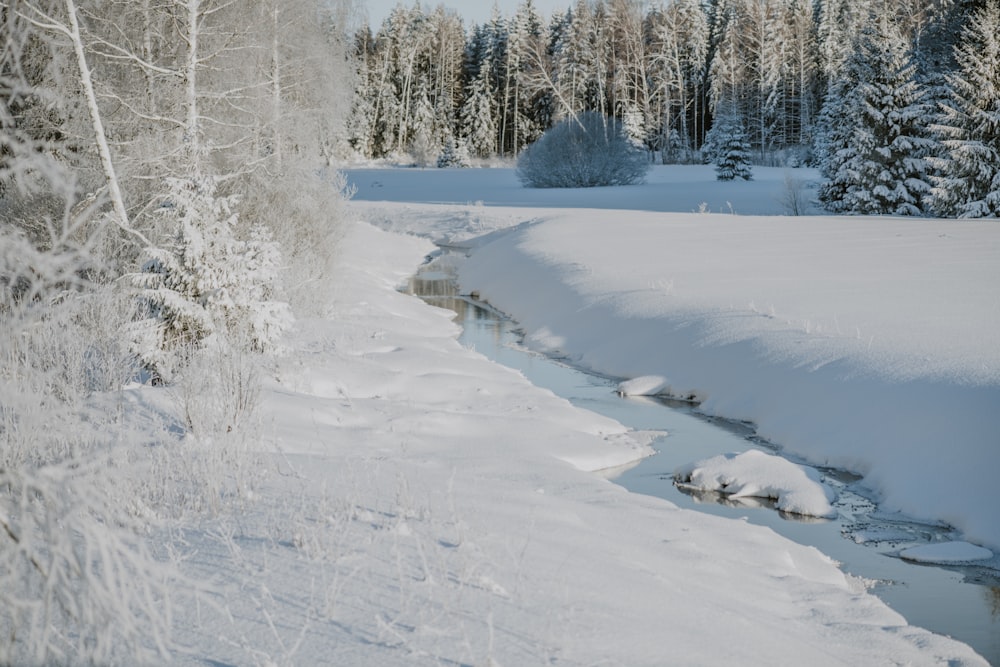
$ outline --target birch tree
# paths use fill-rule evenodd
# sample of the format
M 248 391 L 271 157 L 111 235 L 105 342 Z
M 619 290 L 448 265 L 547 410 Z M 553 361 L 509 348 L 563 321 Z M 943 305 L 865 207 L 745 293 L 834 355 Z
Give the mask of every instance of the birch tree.
M 684 161 L 693 159 L 694 152 L 704 140 L 707 97 L 704 85 L 709 46 L 709 28 L 707 18 L 696 0 L 676 0 L 668 5 L 654 10 L 650 18 L 651 41 L 650 58 L 650 75 L 653 85 L 656 115 L 659 119 L 658 148 L 665 149 L 670 138 L 673 134 L 680 139 Z
M 72 317 L 82 302 L 97 290 L 89 280 L 97 263 L 92 255 L 104 204 L 99 197 L 81 198 L 80 163 L 64 162 L 57 145 L 69 137 L 46 135 L 31 117 L 43 103 L 59 111 L 48 122 L 70 118 L 74 108 L 60 75 L 79 76 L 78 63 L 65 33 L 44 21 L 56 17 L 67 5 L 19 4 L 0 7 L 0 195 L 0 295 L 0 390 L 4 404 L 0 414 L 0 664 L 50 664 L 164 660 L 169 633 L 170 601 L 168 572 L 143 550 L 135 523 L 113 493 L 116 485 L 107 462 L 115 453 L 93 408 L 81 415 L 79 400 L 90 390 L 68 366 L 95 337 Z M 45 237 L 28 235 L 8 217 L 11 200 L 36 195 L 57 200 L 58 206 L 24 212 L 39 217 Z

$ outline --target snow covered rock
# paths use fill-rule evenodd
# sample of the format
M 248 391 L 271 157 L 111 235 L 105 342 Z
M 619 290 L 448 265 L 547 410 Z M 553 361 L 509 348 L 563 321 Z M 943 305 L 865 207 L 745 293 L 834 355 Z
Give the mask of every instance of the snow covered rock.
M 749 450 L 740 454 L 725 454 L 677 468 L 674 474 L 675 479 L 683 486 L 699 490 L 719 492 L 733 498 L 751 497 L 775 499 L 778 510 L 797 514 L 821 517 L 832 517 L 836 513 L 830 503 L 834 500 L 834 493 L 820 482 L 818 473 L 813 469 L 795 464 L 781 457 L 767 454 L 758 450 Z

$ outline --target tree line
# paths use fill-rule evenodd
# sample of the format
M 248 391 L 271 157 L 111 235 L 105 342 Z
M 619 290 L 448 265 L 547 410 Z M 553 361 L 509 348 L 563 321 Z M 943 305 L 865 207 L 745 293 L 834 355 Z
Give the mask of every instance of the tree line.
M 862 204 L 857 197 L 843 198 L 843 184 L 824 189 L 824 200 L 833 211 L 962 214 L 943 194 L 930 200 L 930 191 L 947 187 L 949 152 L 956 141 L 986 141 L 996 159 L 996 120 L 968 120 L 976 108 L 995 117 L 999 65 L 988 56 L 970 62 L 969 50 L 987 54 L 997 29 L 995 0 L 677 0 L 642 3 L 635 0 L 579 0 L 547 20 L 526 0 L 508 17 L 495 10 L 491 20 L 466 30 L 459 16 L 443 7 L 397 6 L 374 33 L 368 26 L 354 34 L 354 52 L 359 71 L 348 133 L 353 150 L 365 159 L 406 155 L 424 164 L 457 150 L 475 157 L 515 156 L 559 120 L 589 110 L 619 119 L 634 142 L 664 163 L 690 163 L 711 159 L 713 148 L 732 139 L 725 135 L 737 130 L 754 164 L 820 166 L 829 180 L 840 183 L 846 176 L 836 174 L 852 149 L 856 160 L 876 161 L 881 146 L 851 147 L 845 128 L 859 127 L 911 136 L 897 142 L 893 161 L 920 162 L 902 178 L 922 180 L 913 193 Z M 906 87 L 881 114 L 906 117 L 907 129 L 877 128 L 879 114 L 866 114 L 859 88 L 876 95 L 888 85 Z M 868 175 L 852 188 L 878 187 Z M 979 133 L 967 137 L 962 122 Z

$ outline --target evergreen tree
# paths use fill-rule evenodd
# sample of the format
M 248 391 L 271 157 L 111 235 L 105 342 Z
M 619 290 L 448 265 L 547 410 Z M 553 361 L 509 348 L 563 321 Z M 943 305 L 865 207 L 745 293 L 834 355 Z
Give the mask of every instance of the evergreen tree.
M 847 64 L 849 85 L 858 82 L 844 97 L 840 117 L 832 119 L 850 130 L 845 145 L 828 158 L 833 161 L 824 168 L 831 182 L 821 189 L 820 196 L 828 208 L 858 214 L 916 215 L 921 213 L 922 198 L 929 189 L 926 156 L 933 142 L 923 135 L 928 113 L 922 92 L 914 79 L 915 68 L 908 49 L 897 29 L 884 15 L 873 21 L 875 25 L 865 30 Z
M 457 141 L 452 137 L 448 137 L 445 142 L 441 153 L 438 158 L 437 163 L 437 168 L 443 168 L 470 167 L 470 157 L 466 145 L 461 141 Z
M 746 180 L 752 180 L 752 175 L 750 157 L 750 146 L 740 118 L 730 105 L 717 119 L 709 133 L 707 142 L 711 147 L 711 151 L 714 155 L 717 179 L 721 181 L 727 181 L 739 178 Z
M 478 72 L 469 87 L 467 96 L 460 112 L 462 128 L 461 136 L 465 137 L 468 149 L 474 156 L 487 157 L 496 152 L 498 129 L 494 90 L 491 84 L 490 72 L 492 68 L 492 59 L 488 57 L 481 64 Z
M 147 248 L 141 272 L 132 276 L 145 312 L 135 331 L 134 351 L 149 369 L 163 375 L 168 371 L 170 358 L 177 348 L 185 346 L 199 347 L 218 333 L 230 342 L 245 343 L 248 348 L 259 351 L 271 351 L 280 336 L 293 322 L 288 304 L 275 300 L 281 252 L 262 226 L 252 228 L 247 239 L 238 239 L 235 232 L 237 217 L 233 211 L 234 198 L 216 196 L 216 178 L 195 176 L 187 179 L 167 178 L 169 192 L 159 209 L 176 229 L 174 243 L 168 248 Z
M 1000 0 L 990 0 L 967 25 L 954 55 L 961 69 L 948 79 L 949 99 L 942 104 L 939 123 L 934 129 L 942 138 L 943 156 L 933 161 L 940 174 L 935 177 L 931 200 L 932 208 L 941 215 L 965 218 L 1000 217 Z
M 836 212 L 844 210 L 844 201 L 848 185 L 846 172 L 841 172 L 841 166 L 853 158 L 855 151 L 850 139 L 853 131 L 849 95 L 852 89 L 852 81 L 846 76 L 842 76 L 829 82 L 819 116 L 813 148 L 815 161 L 824 180 L 819 186 L 818 197 L 827 209 Z

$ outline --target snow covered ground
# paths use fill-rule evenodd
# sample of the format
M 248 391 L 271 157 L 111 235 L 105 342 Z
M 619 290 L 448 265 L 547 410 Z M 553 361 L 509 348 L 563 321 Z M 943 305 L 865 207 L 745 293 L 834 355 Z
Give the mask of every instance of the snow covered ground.
M 887 508 L 956 525 L 974 542 L 1000 547 L 1000 488 L 994 477 L 1000 466 L 1000 329 L 1000 225 L 990 222 L 782 215 L 788 171 L 757 169 L 752 184 L 715 183 L 708 167 L 658 167 L 645 185 L 609 189 L 524 191 L 510 197 L 519 204 L 534 199 L 535 208 L 355 202 L 368 217 L 382 226 L 474 247 L 473 257 L 462 268 L 461 283 L 515 317 L 527 332 L 527 344 L 604 374 L 625 378 L 659 376 L 665 389 L 674 396 L 699 399 L 705 412 L 755 422 L 759 434 L 805 460 L 860 472 Z M 422 202 L 447 200 L 449 183 L 456 187 L 450 201 L 498 201 L 511 185 L 500 169 L 440 173 L 433 170 L 360 170 L 350 173 L 360 200 L 376 191 Z M 702 200 L 715 212 L 722 198 L 737 212 L 771 212 L 760 216 L 688 213 Z M 816 174 L 805 170 L 791 179 L 811 183 Z
M 210 583 L 179 619 L 175 662 L 190 664 L 511 665 L 812 664 L 985 664 L 967 646 L 909 625 L 814 549 L 790 543 L 767 529 L 678 509 L 665 501 L 630 493 L 589 471 L 647 454 L 647 436 L 581 410 L 458 344 L 450 314 L 395 290 L 432 247 L 426 240 L 388 233 L 359 222 L 345 238 L 333 319 L 300 323 L 287 358 L 264 398 L 260 430 L 276 454 L 266 459 L 274 470 L 257 489 L 250 513 L 191 526 L 179 536 L 182 572 Z
M 670 224 L 655 223 L 657 248 L 616 256 L 613 241 L 625 231 L 641 244 L 652 240 L 638 233 L 647 213 L 568 210 L 573 193 L 558 193 L 563 210 L 355 202 L 352 212 L 377 224 L 352 223 L 344 239 L 330 319 L 300 321 L 264 393 L 256 430 L 266 448 L 241 461 L 252 481 L 234 511 L 224 506 L 217 517 L 181 522 L 153 542 L 168 544 L 181 573 L 198 584 L 178 587 L 172 664 L 227 665 L 455 665 L 986 664 L 968 646 L 910 625 L 815 549 L 797 545 L 762 527 L 679 509 L 666 501 L 630 493 L 592 472 L 647 456 L 651 434 L 630 432 L 616 422 L 579 409 L 459 344 L 451 314 L 396 291 L 434 246 L 425 237 L 382 231 L 381 226 L 459 242 L 494 231 L 465 269 L 492 299 L 524 314 L 535 345 L 562 349 L 587 365 L 617 358 L 599 344 L 634 346 L 637 355 L 671 343 L 669 326 L 654 335 L 652 325 L 670 324 L 670 309 L 650 310 L 688 288 L 683 272 L 669 272 Z M 756 385 L 771 392 L 791 359 L 763 346 L 741 345 L 704 324 L 715 310 L 683 310 L 701 316 L 676 329 L 718 334 L 702 340 L 706 350 L 736 346 L 721 362 L 737 365 L 741 350 L 763 374 Z M 716 386 L 693 384 L 654 355 L 648 375 L 661 375 L 673 388 L 695 389 L 712 401 Z M 135 409 L 168 410 L 163 389 L 142 387 L 127 393 Z M 754 224 L 751 220 L 698 216 L 685 224 L 711 230 L 713 220 Z M 586 250 L 606 243 L 609 262 L 607 274 Z M 391 181 L 424 172 L 387 172 L 384 193 L 396 192 Z M 649 256 L 671 277 L 650 282 Z M 586 318 L 593 313 L 612 318 L 601 325 Z M 765 359 L 783 371 L 768 377 Z M 795 337 L 816 336 L 787 325 Z M 477 196 L 471 186 L 452 196 Z M 737 244 L 717 237 L 718 248 Z M 901 403 L 889 394 L 885 406 Z

